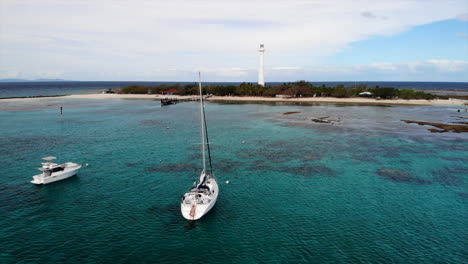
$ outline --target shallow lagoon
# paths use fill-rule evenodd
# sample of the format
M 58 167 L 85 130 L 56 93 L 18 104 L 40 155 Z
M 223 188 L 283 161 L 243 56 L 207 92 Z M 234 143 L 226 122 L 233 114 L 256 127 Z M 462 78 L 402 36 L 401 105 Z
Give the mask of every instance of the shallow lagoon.
M 130 263 L 136 262 L 165 263 L 205 262 L 210 263 L 332 262 L 343 263 L 376 262 L 419 263 L 438 262 L 467 263 L 464 246 L 468 236 L 467 217 L 468 134 L 430 133 L 426 127 L 403 123 L 401 119 L 447 122 L 468 116 L 452 107 L 418 106 L 378 106 L 315 104 L 308 105 L 272 104 L 230 104 L 208 103 L 206 107 L 215 173 L 219 176 L 221 194 L 215 208 L 200 221 L 194 223 L 184 220 L 179 211 L 179 199 L 200 173 L 198 104 L 189 102 L 162 108 L 157 100 L 84 100 L 61 98 L 44 99 L 0 103 L 1 160 L 0 193 L 0 239 L 3 245 L 0 251 L 0 263 L 95 262 Z M 55 154 L 60 160 L 89 163 L 75 178 L 45 186 L 35 186 L 29 182 L 41 157 Z M 334 122 L 328 124 L 311 122 L 312 118 L 326 117 Z M 61 118 L 58 109 L 62 104 L 65 111 Z M 282 115 L 291 111 L 301 113 Z

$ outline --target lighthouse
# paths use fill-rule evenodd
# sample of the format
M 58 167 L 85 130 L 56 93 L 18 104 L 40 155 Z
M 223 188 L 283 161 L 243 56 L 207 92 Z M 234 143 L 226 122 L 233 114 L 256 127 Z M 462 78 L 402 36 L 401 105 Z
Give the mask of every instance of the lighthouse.
M 262 44 L 260 44 L 259 55 L 259 72 L 258 81 L 258 85 L 264 86 L 265 85 L 264 74 L 264 51 L 265 53 L 264 45 Z

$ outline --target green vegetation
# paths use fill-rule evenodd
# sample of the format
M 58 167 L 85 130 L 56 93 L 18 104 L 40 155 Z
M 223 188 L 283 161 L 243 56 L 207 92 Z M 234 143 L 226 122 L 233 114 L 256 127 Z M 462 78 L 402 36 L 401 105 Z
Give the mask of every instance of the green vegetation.
M 405 99 L 433 99 L 437 96 L 420 91 L 415 91 L 411 89 L 399 89 L 388 87 L 367 87 L 367 85 L 359 85 L 352 87 L 347 87 L 340 85 L 334 87 L 323 85 L 319 86 L 315 86 L 311 83 L 304 81 L 297 81 L 299 82 L 285 83 L 280 85 L 264 87 L 253 83 L 243 83 L 239 85 L 207 85 L 203 87 L 204 94 L 210 94 L 218 96 L 257 96 L 274 97 L 277 95 L 285 95 L 293 97 L 310 97 L 314 96 L 323 97 L 331 97 L 346 98 L 359 96 L 359 93 L 366 92 L 371 92 L 374 97 L 378 97 L 384 99 L 400 98 Z M 121 88 L 119 93 L 128 94 L 158 94 L 167 91 L 176 90 L 178 95 L 198 95 L 198 84 L 181 85 L 177 84 L 169 85 L 165 84 L 154 87 L 133 85 Z

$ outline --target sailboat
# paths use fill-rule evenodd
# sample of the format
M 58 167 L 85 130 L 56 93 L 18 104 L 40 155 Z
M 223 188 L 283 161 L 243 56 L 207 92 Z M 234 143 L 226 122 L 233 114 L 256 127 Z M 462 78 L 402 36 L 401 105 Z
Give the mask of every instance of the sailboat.
M 45 162 L 40 163 L 43 165 L 38 169 L 43 173 L 33 176 L 31 183 L 36 184 L 46 184 L 65 179 L 75 175 L 82 166 L 83 165 L 71 162 L 67 162 L 62 164 L 58 164 L 52 161 L 57 157 L 50 156 L 42 158 Z M 60 115 L 63 116 L 63 107 L 60 107 Z M 63 118 L 62 121 L 63 124 Z
M 205 115 L 203 95 L 202 94 L 201 77 L 199 72 L 200 107 L 201 134 L 202 142 L 202 157 L 203 169 L 200 175 L 198 183 L 195 183 L 193 188 L 183 195 L 181 202 L 181 211 L 184 218 L 188 220 L 198 220 L 211 210 L 211 209 L 216 203 L 219 191 L 218 185 L 212 169 L 211 158 Z M 206 152 L 208 152 L 209 167 L 209 171 L 207 171 Z

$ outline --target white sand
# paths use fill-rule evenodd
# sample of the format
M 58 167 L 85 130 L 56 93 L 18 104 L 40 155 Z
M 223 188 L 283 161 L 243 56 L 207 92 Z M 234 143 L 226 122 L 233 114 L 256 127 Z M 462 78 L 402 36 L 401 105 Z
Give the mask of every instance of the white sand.
M 421 100 L 413 99 L 409 100 L 401 99 L 383 99 L 379 100 L 371 98 L 345 98 L 323 97 L 291 98 L 284 98 L 262 97 L 220 97 L 216 96 L 208 99 L 208 100 L 221 101 L 251 101 L 274 102 L 306 102 L 329 103 L 341 103 L 364 104 L 383 104 L 406 105 L 461 105 L 468 104 L 468 100 L 457 99 L 441 100 L 437 99 L 433 100 Z
M 72 95 L 66 96 L 64 97 L 71 98 L 79 98 L 100 99 L 107 99 L 111 98 L 122 99 L 156 99 L 167 98 L 168 96 L 157 95 L 145 94 L 78 94 L 76 95 Z M 175 98 L 177 96 L 170 96 L 171 98 Z
M 265 97 L 258 97 L 224 96 L 215 96 L 207 98 L 210 101 L 223 101 L 268 102 L 295 102 L 328 103 L 340 103 L 363 104 L 401 105 L 468 105 L 468 100 L 457 99 L 441 100 L 437 99 L 435 100 L 419 100 L 413 99 L 409 100 L 399 99 L 391 99 L 379 100 L 371 98 L 343 98 L 323 97 L 287 98 Z M 170 98 L 187 99 L 198 98 L 195 96 L 158 95 L 136 94 L 80 94 L 78 95 L 72 95 L 61 97 L 65 98 L 102 99 L 107 99 L 111 98 L 116 99 L 153 99 Z M 13 100 L 42 100 L 48 97 L 42 97 L 40 98 L 1 99 L 0 102 L 3 102 Z M 49 97 L 53 99 L 58 97 Z
M 240 101 L 263 102 L 306 102 L 329 103 L 342 103 L 365 104 L 384 104 L 407 105 L 459 105 L 468 104 L 468 100 L 457 99 L 441 100 L 438 99 L 434 100 L 419 100 L 413 99 L 409 100 L 399 99 L 379 100 L 371 98 L 341 98 L 325 97 L 287 98 L 266 97 L 240 96 L 215 96 L 207 98 L 210 101 Z M 84 95 L 72 95 L 66 97 L 75 98 L 109 98 L 132 99 L 158 99 L 170 97 L 170 98 L 187 99 L 198 98 L 195 96 L 179 96 L 171 95 L 167 96 L 159 95 L 133 94 L 86 94 Z

